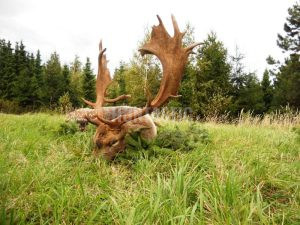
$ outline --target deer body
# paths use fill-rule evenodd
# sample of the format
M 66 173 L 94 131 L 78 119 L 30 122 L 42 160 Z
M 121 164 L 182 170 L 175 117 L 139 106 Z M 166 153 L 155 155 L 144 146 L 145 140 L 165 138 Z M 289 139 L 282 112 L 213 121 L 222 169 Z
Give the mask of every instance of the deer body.
M 82 108 L 74 111 L 67 115 L 67 121 L 73 120 L 80 124 L 80 128 L 85 128 L 89 121 L 87 118 L 92 118 L 98 116 L 96 115 L 103 117 L 104 119 L 111 120 L 115 119 L 122 115 L 124 115 L 135 112 L 141 111 L 142 109 L 136 107 L 124 106 L 117 106 L 113 107 L 103 107 L 99 109 Z M 129 133 L 140 131 L 141 137 L 146 140 L 152 140 L 157 134 L 157 129 L 153 120 L 150 115 L 147 114 L 143 116 L 130 121 L 129 121 L 127 125 Z

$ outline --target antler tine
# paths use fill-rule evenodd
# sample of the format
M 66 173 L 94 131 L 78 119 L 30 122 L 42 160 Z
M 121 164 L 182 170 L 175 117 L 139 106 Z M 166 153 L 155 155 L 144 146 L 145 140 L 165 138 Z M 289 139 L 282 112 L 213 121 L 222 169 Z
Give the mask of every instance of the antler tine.
M 86 104 L 94 108 L 96 107 L 96 104 L 83 98 L 81 98 Z
M 173 14 L 172 13 L 171 17 L 174 30 L 174 36 L 179 36 L 181 38 L 184 36 L 185 32 L 181 33 L 179 29 L 178 24 Z
M 97 126 L 99 126 L 101 121 L 96 120 L 98 119 L 93 119 L 93 118 L 87 115 L 85 117 L 88 121 L 89 122 Z
M 163 23 L 159 15 L 156 15 L 156 16 L 158 20 L 160 25 L 163 25 Z
M 99 52 L 103 51 L 102 50 L 102 39 L 100 39 L 99 46 Z
M 193 49 L 197 46 L 204 44 L 200 42 L 192 44 L 191 45 L 185 48 L 185 51 L 189 54 L 193 54 L 193 52 L 194 54 Z
M 119 96 L 113 99 L 109 99 L 105 98 L 105 102 L 110 103 L 115 103 L 115 102 L 129 98 L 131 98 L 131 95 L 123 95 Z

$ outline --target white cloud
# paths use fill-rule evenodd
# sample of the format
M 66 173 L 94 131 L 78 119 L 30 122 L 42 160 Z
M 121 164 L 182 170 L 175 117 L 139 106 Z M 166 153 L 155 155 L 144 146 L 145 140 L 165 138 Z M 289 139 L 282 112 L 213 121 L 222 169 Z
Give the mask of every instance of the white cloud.
M 195 28 L 196 41 L 202 41 L 211 30 L 215 31 L 220 39 L 233 55 L 236 44 L 246 57 L 245 61 L 246 67 L 249 71 L 257 70 L 260 77 L 266 65 L 265 59 L 270 54 L 277 58 L 282 58 L 280 49 L 276 45 L 277 33 L 282 32 L 283 24 L 287 15 L 287 8 L 293 5 L 294 0 L 254 0 L 250 1 L 232 0 L 225 1 L 217 0 L 205 0 L 194 1 L 190 0 L 180 1 L 162 0 L 142 1 L 134 0 L 128 1 L 72 0 L 28 0 L 24 1 L 18 0 L 1 0 L 0 5 L 0 37 L 13 41 L 22 40 L 31 52 L 40 49 L 43 57 L 49 57 L 50 53 L 56 50 L 60 55 L 62 62 L 70 63 L 76 53 L 84 62 L 86 57 L 91 57 L 95 70 L 98 51 L 98 43 L 101 37 L 107 50 L 111 71 L 115 68 L 121 60 L 128 61 L 137 46 L 137 42 L 143 38 L 145 28 L 150 25 L 157 24 L 156 14 L 160 15 L 168 29 L 172 32 L 170 16 L 172 12 L 175 15 L 181 28 L 184 28 L 186 22 L 190 22 Z

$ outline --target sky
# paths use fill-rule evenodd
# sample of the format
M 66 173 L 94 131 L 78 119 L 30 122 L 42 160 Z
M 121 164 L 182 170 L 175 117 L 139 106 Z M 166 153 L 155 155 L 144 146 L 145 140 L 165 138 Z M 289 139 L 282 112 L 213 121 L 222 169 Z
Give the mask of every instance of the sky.
M 98 42 L 103 38 L 103 44 L 107 49 L 107 56 L 111 73 L 118 66 L 120 61 L 128 62 L 137 48 L 138 42 L 142 40 L 146 29 L 158 24 L 156 14 L 160 15 L 169 33 L 173 36 L 171 13 L 175 16 L 182 31 L 188 22 L 195 28 L 195 40 L 199 42 L 203 41 L 211 31 L 215 32 L 219 40 L 223 42 L 230 55 L 235 54 L 236 46 L 245 57 L 244 62 L 246 72 L 256 72 L 260 78 L 267 65 L 266 58 L 270 55 L 276 59 L 283 60 L 283 55 L 276 43 L 278 33 L 283 33 L 283 26 L 287 16 L 287 9 L 294 4 L 297 0 L 197 0 L 129 0 L 125 1 L 117 0 L 16 0 L 0 0 L 0 37 L 13 42 L 23 40 L 27 50 L 34 53 L 39 49 L 45 62 L 53 51 L 58 51 L 62 63 L 71 63 L 77 54 L 81 61 L 85 63 L 86 57 L 90 57 L 95 74 L 97 70 Z

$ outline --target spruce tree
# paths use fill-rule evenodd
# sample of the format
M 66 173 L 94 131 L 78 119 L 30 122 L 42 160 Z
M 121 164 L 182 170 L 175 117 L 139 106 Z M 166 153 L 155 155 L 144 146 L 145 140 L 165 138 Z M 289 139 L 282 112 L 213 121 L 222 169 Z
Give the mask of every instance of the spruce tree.
M 198 115 L 203 116 L 214 114 L 220 114 L 227 110 L 230 100 L 228 96 L 231 86 L 229 81 L 230 77 L 230 65 L 227 61 L 227 51 L 224 47 L 222 42 L 218 41 L 215 33 L 210 33 L 207 38 L 199 49 L 197 55 L 197 71 L 195 75 L 195 83 L 192 107 L 194 112 Z M 212 108 L 214 111 L 213 113 Z
M 113 81 L 109 86 L 108 91 L 107 89 L 108 98 L 112 99 L 124 94 L 126 94 L 126 79 L 125 74 L 126 76 L 126 72 L 128 69 L 128 65 L 124 63 L 126 62 L 121 61 L 119 64 L 119 66 L 115 69 L 113 77 Z M 113 103 L 114 105 L 117 104 L 128 103 L 128 99 L 124 99 L 126 100 L 119 101 L 115 103 Z
M 264 100 L 264 94 L 261 86 L 259 81 L 257 77 L 254 73 L 250 73 L 245 76 L 245 80 L 244 85 L 240 88 L 239 93 L 239 95 L 235 102 L 238 112 L 242 110 L 242 109 L 245 111 L 249 111 L 255 114 L 261 114 L 263 113 L 265 109 Z
M 114 75 L 114 80 L 118 82 L 119 86 L 119 90 L 115 97 L 125 94 L 126 94 L 126 84 L 124 75 L 126 71 L 127 67 L 126 69 L 126 64 L 124 62 L 120 62 L 119 67 L 115 70 Z
M 8 40 L 7 44 L 5 40 L 0 40 L 0 98 L 3 98 L 8 100 L 12 100 L 14 96 L 14 91 L 16 79 L 16 75 L 14 67 L 14 57 L 13 50 L 9 41 Z
M 66 93 L 70 93 L 70 74 L 71 76 L 69 67 L 66 63 L 63 67 L 62 74 L 62 83 L 64 88 L 63 92 Z
M 300 50 L 300 7 L 299 3 L 295 3 L 292 7 L 288 9 L 288 16 L 287 21 L 288 22 L 284 23 L 284 27 L 285 35 L 278 34 L 278 38 L 277 43 L 279 47 L 285 51 L 290 51 L 296 54 L 299 54 Z
M 91 68 L 91 63 L 89 58 L 87 58 L 86 61 L 85 65 L 83 69 L 83 92 L 84 98 L 89 100 L 90 101 L 94 101 L 95 99 L 95 76 Z
M 43 86 L 43 67 L 41 57 L 40 51 L 38 49 L 35 59 L 35 75 L 38 82 L 40 88 L 44 87 Z
M 51 54 L 50 58 L 47 62 L 45 66 L 44 83 L 44 92 L 43 90 L 44 96 L 44 100 L 48 105 L 53 106 L 57 106 L 59 97 L 63 95 L 63 88 L 61 64 L 60 65 L 59 55 L 55 52 Z
M 276 107 L 288 105 L 294 108 L 300 108 L 300 54 L 299 56 L 300 48 L 300 5 L 297 3 L 288 9 L 288 16 L 287 21 L 284 25 L 285 36 L 280 34 L 279 33 L 277 42 L 279 47 L 284 51 L 290 55 L 280 67 L 279 71 L 276 75 L 274 85 L 275 83 L 275 88 L 273 104 Z
M 25 49 L 25 45 L 21 42 L 18 51 L 16 48 L 15 55 L 15 59 L 17 63 L 15 66 L 17 75 L 14 92 L 15 90 L 15 100 L 23 107 L 27 107 L 33 104 L 33 101 L 31 97 L 32 92 L 31 83 L 31 79 L 33 76 L 34 70 L 33 72 L 33 67 L 34 59 L 33 55 L 29 55 L 27 51 Z
M 273 87 L 272 87 L 270 79 L 268 70 L 265 70 L 263 76 L 263 78 L 261 82 L 261 85 L 263 93 L 263 97 L 265 108 L 265 112 L 269 111 L 270 109 L 273 97 Z
M 71 74 L 70 79 L 70 98 L 73 106 L 78 107 L 83 105 L 82 99 L 81 99 L 83 96 L 83 78 L 82 74 L 81 63 L 78 56 L 75 56 L 74 60 L 71 64 L 70 71 Z

